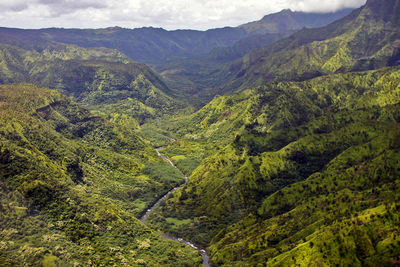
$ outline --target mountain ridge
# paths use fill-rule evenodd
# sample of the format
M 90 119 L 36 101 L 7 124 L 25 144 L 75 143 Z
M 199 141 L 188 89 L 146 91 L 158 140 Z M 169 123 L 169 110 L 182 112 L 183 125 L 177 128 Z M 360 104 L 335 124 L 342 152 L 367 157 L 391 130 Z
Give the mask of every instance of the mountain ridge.
M 112 27 L 101 29 L 72 29 L 54 28 L 31 30 L 0 28 L 0 42 L 6 42 L 10 44 L 16 44 L 19 42 L 28 47 L 39 45 L 43 42 L 52 41 L 78 45 L 84 47 L 101 47 L 114 48 L 119 50 L 127 55 L 133 60 L 148 64 L 159 64 L 163 62 L 180 59 L 192 58 L 196 56 L 202 56 L 208 54 L 213 49 L 219 47 L 230 47 L 240 40 L 251 35 L 258 34 L 265 34 L 270 32 L 248 32 L 240 26 L 238 27 L 229 27 L 210 29 L 205 31 L 189 30 L 176 30 L 170 31 L 160 28 L 147 27 L 132 29 L 117 27 Z M 331 18 L 317 22 L 315 26 L 320 26 L 339 17 L 344 15 L 347 11 L 346 10 L 335 13 L 336 15 Z M 33 45 L 30 41 L 26 42 L 23 40 L 34 40 Z M 301 13 L 306 17 L 309 13 Z M 276 16 L 273 14 L 267 16 Z M 300 25 L 301 21 L 296 23 Z
M 237 88 L 244 88 L 275 80 L 303 80 L 336 72 L 359 71 L 383 67 L 392 62 L 398 62 L 398 52 L 400 48 L 398 22 L 398 14 L 396 13 L 388 19 L 384 16 L 385 12 L 392 12 L 391 8 L 382 8 L 382 5 L 375 5 L 373 1 L 367 1 L 366 5 L 354 11 L 347 16 L 324 27 L 315 29 L 303 29 L 287 38 L 280 40 L 269 46 L 249 53 L 241 59 L 235 62 L 223 72 L 230 75 L 232 81 L 227 81 L 229 85 L 222 89 L 222 93 Z M 388 5 L 397 5 L 399 1 L 388 1 Z
M 4 83 L 17 83 L 28 82 L 55 89 L 74 98 L 78 102 L 94 109 L 109 113 L 117 113 L 124 112 L 133 116 L 142 123 L 149 118 L 154 118 L 157 113 L 163 114 L 172 112 L 172 108 L 178 109 L 182 107 L 182 103 L 173 99 L 173 93 L 158 75 L 150 68 L 144 64 L 133 62 L 118 50 L 105 48 L 84 48 L 72 45 L 51 42 L 44 43 L 40 51 L 20 48 L 9 45 L 0 44 L 0 59 L 2 63 L 0 67 L 0 80 Z M 124 109 L 120 108 L 120 112 L 116 112 L 115 103 L 123 104 Z
M 339 11 L 335 12 L 319 13 L 309 12 L 293 11 L 289 9 L 285 9 L 280 12 L 264 16 L 261 20 L 244 24 L 239 26 L 239 28 L 242 28 L 251 33 L 254 34 L 277 33 L 282 32 L 293 32 L 301 29 L 305 27 L 308 28 L 317 28 L 330 23 L 348 15 L 354 9 L 343 9 Z

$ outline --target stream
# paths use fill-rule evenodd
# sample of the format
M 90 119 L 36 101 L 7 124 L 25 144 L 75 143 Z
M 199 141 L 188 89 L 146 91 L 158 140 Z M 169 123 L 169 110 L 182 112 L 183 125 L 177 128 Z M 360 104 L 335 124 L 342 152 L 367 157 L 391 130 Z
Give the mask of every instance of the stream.
M 164 234 L 159 235 L 165 238 L 176 241 L 178 241 L 187 245 L 197 250 L 201 253 L 203 260 L 203 266 L 206 267 L 211 267 L 209 263 L 209 257 L 207 254 L 206 250 L 202 249 L 194 244 L 190 242 L 179 237 L 176 237 Z M 147 224 L 145 222 L 150 213 L 163 201 L 173 192 L 183 187 L 186 182 L 188 181 L 188 178 L 185 174 L 184 179 L 185 177 L 185 183 L 179 186 L 174 188 L 164 195 L 153 204 L 153 206 L 147 210 L 145 214 L 140 218 L 140 220 L 143 224 Z M 155 149 L 157 153 L 157 155 L 166 161 L 174 167 L 177 168 L 171 160 L 165 156 L 158 151 L 164 147 L 160 147 Z

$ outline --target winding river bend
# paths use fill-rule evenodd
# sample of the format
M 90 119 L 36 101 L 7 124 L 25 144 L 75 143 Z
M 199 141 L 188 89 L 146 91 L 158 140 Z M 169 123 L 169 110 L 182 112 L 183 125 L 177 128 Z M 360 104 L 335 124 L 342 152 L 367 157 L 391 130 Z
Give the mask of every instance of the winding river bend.
M 187 245 L 188 245 L 194 249 L 198 250 L 201 254 L 203 259 L 203 266 L 206 267 L 211 267 L 209 263 L 209 257 L 204 249 L 199 248 L 199 247 L 192 243 L 179 237 L 176 237 L 164 234 L 161 234 L 162 237 L 172 240 L 178 241 Z M 144 215 L 140 218 L 140 220 L 144 225 L 145 223 L 147 218 L 152 211 L 163 201 L 173 192 L 183 187 L 185 185 L 184 184 L 182 185 L 174 188 L 167 193 L 155 202 L 155 203 L 152 207 L 148 209 Z M 177 168 L 170 159 L 160 153 L 159 150 L 163 148 L 164 147 L 159 147 L 161 148 L 156 148 L 156 151 L 159 157 L 160 157 L 166 161 L 174 167 Z M 188 181 L 188 178 L 185 174 L 184 179 L 185 177 L 185 183 Z

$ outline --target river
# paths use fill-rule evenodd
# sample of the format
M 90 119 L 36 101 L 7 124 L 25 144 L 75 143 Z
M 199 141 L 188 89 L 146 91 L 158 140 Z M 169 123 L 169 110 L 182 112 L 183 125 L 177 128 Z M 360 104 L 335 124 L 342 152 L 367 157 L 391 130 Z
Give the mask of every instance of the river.
M 203 266 L 206 267 L 211 267 L 209 261 L 209 257 L 206 251 L 198 246 L 190 242 L 179 237 L 176 237 L 164 234 L 161 234 L 162 237 L 172 240 L 178 241 L 187 245 L 197 250 L 201 253 L 203 260 Z M 188 178 L 185 174 L 184 179 L 185 177 L 185 183 L 179 186 L 174 188 L 167 193 L 155 202 L 152 207 L 148 209 L 144 215 L 140 218 L 140 220 L 144 225 L 145 223 L 147 218 L 152 211 L 163 201 L 173 192 L 183 187 L 186 182 L 188 181 Z M 166 161 L 174 167 L 177 168 L 171 160 L 165 156 L 158 151 L 164 147 L 159 147 L 161 148 L 156 148 L 157 155 Z

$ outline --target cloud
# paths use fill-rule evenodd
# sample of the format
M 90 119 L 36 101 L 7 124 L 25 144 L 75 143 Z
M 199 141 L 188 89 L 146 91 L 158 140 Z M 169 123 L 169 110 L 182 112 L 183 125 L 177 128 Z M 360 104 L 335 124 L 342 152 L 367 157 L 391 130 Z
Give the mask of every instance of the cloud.
M 238 0 L 105 0 L 101 1 L 91 0 L 0 0 L 0 26 L 7 27 L 35 28 L 52 27 L 79 28 L 97 28 L 113 26 L 119 26 L 129 28 L 147 26 L 162 27 L 168 29 L 188 28 L 193 29 L 203 29 L 228 26 L 236 26 L 251 21 L 257 20 L 270 13 L 277 12 L 288 7 L 295 11 L 320 12 L 328 12 L 347 7 L 360 7 L 366 0 Z
M 341 0 L 334 1 L 330 0 L 291 0 L 286 2 L 290 5 L 288 5 L 292 10 L 310 12 L 328 12 L 337 11 L 344 8 L 354 8 L 359 7 L 364 4 L 365 4 L 366 0 L 355 0 L 351 1 Z
M 68 14 L 83 10 L 94 9 L 105 9 L 109 7 L 106 2 L 102 2 L 91 0 L 37 0 L 37 5 L 41 5 L 43 9 L 48 11 L 51 15 L 51 16 L 56 18 L 62 15 Z
M 13 11 L 15 12 L 27 9 L 29 5 L 23 0 L 18 0 L 10 1 L 0 0 L 0 10 L 4 11 L 2 12 Z

